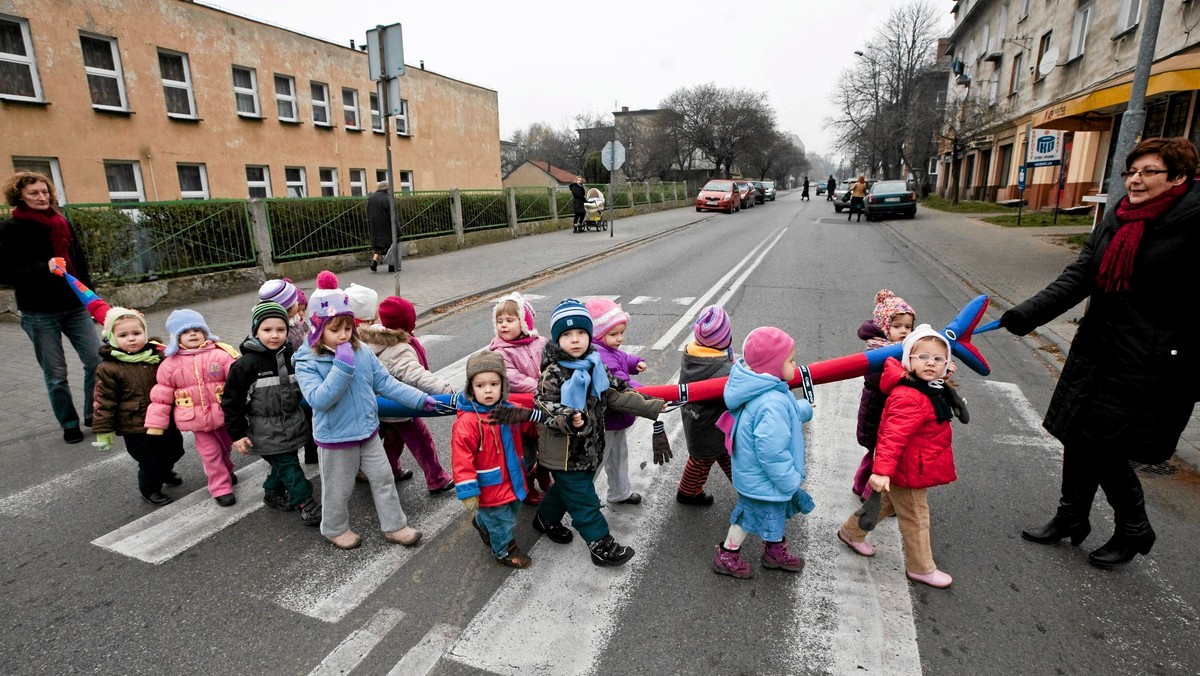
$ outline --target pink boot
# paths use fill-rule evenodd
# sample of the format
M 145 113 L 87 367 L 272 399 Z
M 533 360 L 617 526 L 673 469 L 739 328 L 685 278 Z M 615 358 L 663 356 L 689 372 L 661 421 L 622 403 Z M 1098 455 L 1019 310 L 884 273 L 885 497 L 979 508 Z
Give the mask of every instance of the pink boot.
M 741 579 L 746 579 L 751 577 L 749 564 L 741 558 L 739 550 L 727 550 L 722 546 L 718 544 L 716 554 L 713 560 L 713 568 L 716 573 L 730 576 Z
M 786 538 L 778 543 L 766 543 L 762 558 L 764 568 L 784 570 L 790 572 L 800 572 L 804 567 L 805 563 L 804 559 L 791 553 L 787 546 Z

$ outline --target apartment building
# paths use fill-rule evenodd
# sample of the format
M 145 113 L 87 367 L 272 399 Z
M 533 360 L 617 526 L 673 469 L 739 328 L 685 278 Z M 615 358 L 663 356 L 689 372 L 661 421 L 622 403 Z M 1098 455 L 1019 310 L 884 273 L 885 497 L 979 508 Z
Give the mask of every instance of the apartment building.
M 958 114 L 985 126 L 957 160 L 960 195 L 968 199 L 1014 199 L 1018 196 L 1017 172 L 1025 157 L 1027 128 L 1064 130 L 1065 157 L 1061 204 L 1078 205 L 1082 197 L 1103 192 L 1106 178 L 1114 171 L 1113 147 L 1128 100 L 1147 3 L 1143 0 L 960 0 L 953 5 L 954 24 L 948 51 L 953 60 L 947 99 L 958 104 Z M 1200 22 L 1200 1 L 1174 0 L 1165 4 L 1147 96 L 1147 119 L 1141 136 L 1186 136 L 1200 142 L 1200 125 L 1196 125 L 1196 90 L 1200 88 L 1200 32 L 1192 32 Z M 1024 196 L 1034 208 L 1053 204 L 1060 175 L 1057 166 L 1030 171 Z M 951 156 L 943 153 L 937 190 L 944 192 L 950 184 Z
M 83 203 L 211 198 L 366 195 L 386 176 L 385 138 L 376 84 L 369 79 L 366 52 L 351 46 L 335 44 L 187 0 L 131 0 L 97 3 L 5 0 L 0 15 L 0 169 L 34 169 L 54 177 L 62 200 Z M 391 119 L 396 189 L 500 188 L 498 92 L 409 65 L 402 79 L 402 115 Z

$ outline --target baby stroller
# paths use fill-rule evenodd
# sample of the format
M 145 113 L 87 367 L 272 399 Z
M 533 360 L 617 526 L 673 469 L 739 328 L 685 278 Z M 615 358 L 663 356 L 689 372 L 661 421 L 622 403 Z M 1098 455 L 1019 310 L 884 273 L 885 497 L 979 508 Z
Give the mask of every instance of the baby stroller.
M 585 212 L 585 217 L 582 225 L 576 227 L 575 232 L 579 232 L 590 229 L 601 230 L 607 230 L 608 226 L 608 222 L 604 217 L 604 211 L 605 199 L 603 194 L 598 188 L 592 188 L 588 190 L 584 206 Z

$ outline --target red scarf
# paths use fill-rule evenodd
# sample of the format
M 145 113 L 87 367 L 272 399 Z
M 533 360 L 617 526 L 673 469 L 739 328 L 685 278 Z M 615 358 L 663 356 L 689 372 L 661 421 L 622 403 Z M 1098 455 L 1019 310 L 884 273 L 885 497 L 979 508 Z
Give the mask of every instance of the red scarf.
M 49 229 L 52 246 L 55 257 L 64 258 L 68 272 L 74 276 L 75 272 L 71 256 L 71 231 L 67 220 L 52 207 L 44 211 L 32 209 L 22 204 L 15 207 L 12 212 L 13 217 L 31 221 L 41 224 Z
M 425 350 L 417 337 L 410 332 L 410 343 L 416 352 L 419 362 L 424 369 L 429 370 L 429 365 Z
M 1126 194 L 1117 207 L 1116 212 L 1119 228 L 1104 254 L 1097 277 L 1099 289 L 1107 293 L 1124 292 L 1130 288 L 1134 264 L 1146 222 L 1155 220 L 1175 206 L 1179 199 L 1191 189 L 1191 181 L 1185 182 L 1140 205 L 1131 204 Z

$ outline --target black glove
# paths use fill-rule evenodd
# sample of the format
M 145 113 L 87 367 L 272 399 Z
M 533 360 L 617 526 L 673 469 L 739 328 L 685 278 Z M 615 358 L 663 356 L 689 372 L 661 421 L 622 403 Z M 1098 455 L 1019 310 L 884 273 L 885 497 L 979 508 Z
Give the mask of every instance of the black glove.
M 855 513 L 859 517 L 858 520 L 859 527 L 864 531 L 872 531 L 878 523 L 881 511 L 881 492 L 873 490 L 870 496 L 863 503 Z
M 946 386 L 944 389 L 944 397 L 949 404 L 954 415 L 961 423 L 965 424 L 969 423 L 970 416 L 966 404 L 966 400 L 953 388 Z
M 1000 317 L 1000 325 L 1011 333 L 1018 336 L 1023 336 L 1033 331 L 1038 326 L 1023 315 L 1013 310 L 1008 310 Z
M 653 459 L 654 464 L 659 465 L 665 464 L 671 460 L 673 456 L 665 430 L 663 422 L 656 420 L 653 424 L 652 445 Z
M 500 406 L 495 408 L 489 413 L 488 420 L 490 424 L 517 424 L 525 422 L 540 422 L 542 418 L 542 414 L 541 410 L 509 405 L 511 406 Z

